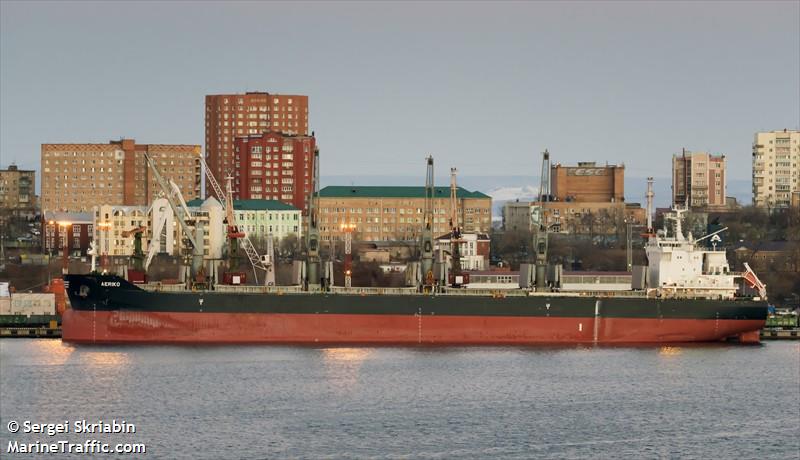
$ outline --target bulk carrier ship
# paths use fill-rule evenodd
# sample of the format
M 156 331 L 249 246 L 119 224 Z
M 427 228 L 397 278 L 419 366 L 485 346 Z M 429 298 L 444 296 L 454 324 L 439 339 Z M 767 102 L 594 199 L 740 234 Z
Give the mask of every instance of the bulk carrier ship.
M 767 316 L 765 288 L 748 266 L 746 273 L 731 272 L 724 250 L 702 248 L 690 234 L 685 238 L 681 228 L 683 210 L 675 210 L 665 221 L 665 228 L 649 235 L 646 251 L 648 262 L 644 289 L 612 293 L 558 292 L 558 285 L 546 279 L 547 230 L 535 232 L 536 263 L 529 267 L 529 282 L 516 289 L 499 291 L 453 287 L 453 281 L 462 281 L 458 272 L 458 244 L 452 244 L 453 272 L 434 277 L 435 265 L 430 220 L 432 212 L 427 203 L 416 272 L 421 273 L 417 285 L 407 288 L 366 288 L 326 286 L 320 270 L 316 217 L 311 199 L 304 283 L 300 286 L 255 286 L 203 285 L 201 289 L 188 282 L 177 291 L 167 291 L 159 285 L 136 285 L 121 277 L 107 274 L 65 275 L 66 288 L 71 306 L 63 313 L 63 341 L 84 343 L 247 343 L 331 345 L 372 344 L 419 345 L 645 344 L 724 341 L 757 342 Z M 759 296 L 745 298 L 737 295 L 740 278 L 759 291 Z M 427 191 L 433 187 L 433 160 L 428 158 Z M 458 230 L 455 224 L 451 241 L 458 242 Z M 653 200 L 648 192 L 648 214 Z M 194 234 L 202 241 L 202 228 Z M 315 180 L 319 173 L 315 160 Z M 178 215 L 180 206 L 172 206 Z

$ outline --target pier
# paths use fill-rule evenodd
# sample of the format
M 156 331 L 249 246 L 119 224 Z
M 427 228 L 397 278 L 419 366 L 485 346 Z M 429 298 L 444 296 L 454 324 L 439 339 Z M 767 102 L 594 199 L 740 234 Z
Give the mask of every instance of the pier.
M 800 340 L 800 328 L 794 328 L 790 329 L 762 329 L 760 335 L 761 340 Z

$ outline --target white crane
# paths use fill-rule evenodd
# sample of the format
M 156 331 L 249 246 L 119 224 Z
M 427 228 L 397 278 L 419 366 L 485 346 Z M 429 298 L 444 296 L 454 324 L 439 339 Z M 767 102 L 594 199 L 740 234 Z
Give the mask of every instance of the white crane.
M 202 244 L 204 239 L 204 227 L 201 221 L 196 222 L 190 213 L 187 206 L 179 189 L 173 181 L 168 181 L 160 174 L 154 160 L 145 152 L 144 157 L 156 180 L 167 200 L 192 250 L 191 256 L 192 260 L 191 269 L 191 277 L 194 283 L 196 276 L 202 272 L 204 249 Z

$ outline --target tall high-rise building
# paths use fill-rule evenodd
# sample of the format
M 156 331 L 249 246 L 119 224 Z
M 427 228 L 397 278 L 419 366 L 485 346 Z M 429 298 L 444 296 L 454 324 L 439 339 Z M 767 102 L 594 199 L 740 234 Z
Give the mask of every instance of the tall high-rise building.
M 726 159 L 724 155 L 714 155 L 704 152 L 690 152 L 685 150 L 680 154 L 673 155 L 672 164 L 672 202 L 676 205 L 687 205 L 692 208 L 710 208 L 726 206 Z
M 41 144 L 41 171 L 42 176 L 41 197 L 41 210 L 74 212 L 91 211 L 93 207 L 108 204 L 134 206 L 147 206 L 161 191 L 144 157 L 145 152 L 153 159 L 162 176 L 175 182 L 186 201 L 199 197 L 200 190 L 200 163 L 201 147 L 196 145 L 138 144 L 132 139 L 123 139 L 105 144 Z
M 17 166 L 12 164 L 6 169 L 0 169 L 0 206 L 3 210 L 16 211 L 20 210 L 31 209 L 35 207 L 35 170 L 20 170 Z
M 314 152 L 316 147 L 315 138 L 311 136 L 286 135 L 272 130 L 259 134 L 253 134 L 243 137 L 237 137 L 234 143 L 234 162 L 235 166 L 233 192 L 235 199 L 268 199 L 281 201 L 303 211 L 305 215 L 308 210 L 307 200 L 312 187 Z M 217 179 L 224 181 L 225 177 Z
M 783 129 L 784 131 L 756 132 L 752 152 L 752 160 L 753 170 L 752 179 L 753 205 L 760 207 L 779 208 L 790 207 L 792 200 L 792 196 L 794 192 L 800 191 L 800 131 Z
M 254 135 L 267 131 L 274 131 L 290 135 L 308 135 L 308 96 L 271 94 L 264 92 L 248 92 L 243 94 L 206 95 L 205 127 L 206 160 L 217 180 L 222 181 L 224 177 L 236 169 L 234 158 L 235 137 Z

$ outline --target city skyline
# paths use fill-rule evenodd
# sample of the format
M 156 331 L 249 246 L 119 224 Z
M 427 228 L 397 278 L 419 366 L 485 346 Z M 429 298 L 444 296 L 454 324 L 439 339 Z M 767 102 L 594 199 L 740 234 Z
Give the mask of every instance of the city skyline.
M 627 3 L 467 3 L 451 9 L 449 3 L 417 4 L 325 4 L 247 3 L 155 4 L 37 3 L 2 2 L 0 61 L 0 168 L 15 163 L 22 169 L 40 169 L 38 154 L 42 143 L 103 142 L 120 137 L 146 139 L 152 143 L 204 144 L 204 105 L 205 95 L 257 91 L 309 95 L 309 131 L 315 131 L 321 152 L 321 175 L 419 175 L 424 154 L 434 154 L 439 165 L 456 165 L 463 176 L 536 174 L 545 147 L 564 165 L 585 161 L 624 163 L 630 177 L 669 176 L 672 155 L 684 149 L 727 155 L 730 179 L 750 179 L 753 133 L 800 127 L 800 47 L 799 4 L 795 2 Z M 237 32 L 248 46 L 230 47 L 223 38 Z M 281 18 L 267 27 L 260 26 L 260 16 Z

